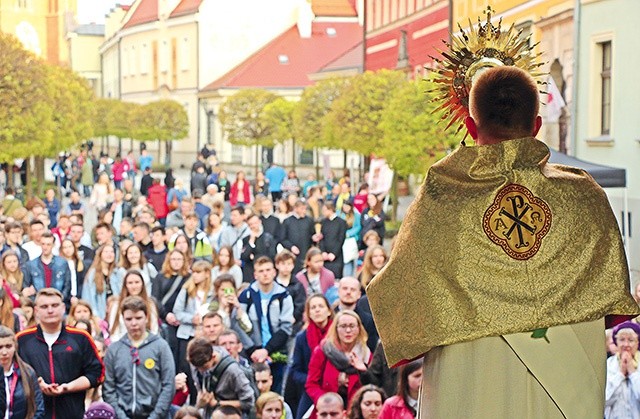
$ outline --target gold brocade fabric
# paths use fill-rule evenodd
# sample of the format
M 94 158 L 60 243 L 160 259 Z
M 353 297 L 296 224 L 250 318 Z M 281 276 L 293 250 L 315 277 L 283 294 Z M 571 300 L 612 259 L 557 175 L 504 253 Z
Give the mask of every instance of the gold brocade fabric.
M 580 169 L 546 163 L 550 153 L 546 145 L 533 138 L 523 138 L 486 146 L 461 147 L 433 166 L 404 219 L 389 262 L 367 288 L 367 294 L 389 364 L 394 365 L 404 360 L 414 359 L 434 347 L 477 339 L 599 319 L 608 314 L 638 314 L 638 307 L 630 295 L 628 269 L 618 226 L 605 194 L 590 176 Z

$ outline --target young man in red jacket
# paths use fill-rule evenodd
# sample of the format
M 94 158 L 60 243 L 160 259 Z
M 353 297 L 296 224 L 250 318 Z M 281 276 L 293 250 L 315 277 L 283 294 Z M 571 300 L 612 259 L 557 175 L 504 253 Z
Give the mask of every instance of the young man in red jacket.
M 82 419 L 85 410 L 84 403 L 86 390 L 100 384 L 104 378 L 104 367 L 93 339 L 86 331 L 63 325 L 65 307 L 62 294 L 54 288 L 42 288 L 36 296 L 34 312 L 40 324 L 17 334 L 19 353 L 23 360 L 33 367 L 38 377 L 38 383 L 45 399 L 45 418 L 50 419 L 60 418 L 71 419 Z

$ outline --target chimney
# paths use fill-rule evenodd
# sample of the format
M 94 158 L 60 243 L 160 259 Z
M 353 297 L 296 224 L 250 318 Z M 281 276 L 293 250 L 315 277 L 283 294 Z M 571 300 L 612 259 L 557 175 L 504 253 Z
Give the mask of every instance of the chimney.
M 312 9 L 311 0 L 301 0 L 298 11 L 298 16 L 297 27 L 301 38 L 310 38 L 312 33 L 312 23 L 315 17 Z

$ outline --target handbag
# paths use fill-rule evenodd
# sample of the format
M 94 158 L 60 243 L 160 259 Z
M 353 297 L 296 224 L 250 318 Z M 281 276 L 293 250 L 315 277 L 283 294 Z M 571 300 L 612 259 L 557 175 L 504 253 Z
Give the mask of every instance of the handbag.
M 357 241 L 354 237 L 350 237 L 345 239 L 342 247 L 343 259 L 345 263 L 350 262 L 354 260 L 358 257 L 358 245 Z
M 177 192 L 176 194 L 174 194 L 173 198 L 169 204 L 168 206 L 169 210 L 169 211 L 173 211 L 177 209 L 179 205 L 179 201 L 177 196 Z

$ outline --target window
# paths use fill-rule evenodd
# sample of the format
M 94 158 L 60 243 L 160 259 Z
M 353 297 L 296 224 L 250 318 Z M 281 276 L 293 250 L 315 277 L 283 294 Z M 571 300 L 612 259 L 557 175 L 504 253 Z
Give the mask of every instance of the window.
M 130 54 L 129 58 L 130 62 L 131 75 L 135 75 L 137 72 L 137 58 L 135 46 L 132 46 L 130 50 Z
M 148 44 L 144 43 L 141 48 L 140 67 L 140 73 L 143 74 L 147 74 L 149 70 L 149 63 L 151 60 Z
M 167 41 L 166 40 L 161 42 L 159 50 L 159 66 L 160 72 L 164 73 L 168 72 L 169 60 L 169 45 Z
M 243 146 L 235 145 L 236 144 L 231 144 L 231 152 L 232 150 L 231 161 L 233 163 L 242 163 L 243 153 L 244 149 Z
M 314 151 L 312 150 L 306 150 L 304 149 L 299 152 L 299 164 L 304 165 L 313 165 L 314 163 Z
M 188 38 L 184 37 L 182 40 L 181 45 L 179 49 L 180 61 L 180 67 L 181 71 L 187 71 L 189 68 L 190 47 Z
M 124 48 L 122 57 L 123 59 L 123 76 L 125 77 L 129 75 L 130 73 L 130 63 L 129 50 L 128 48 Z
M 612 53 L 611 49 L 612 45 L 611 41 L 601 42 L 600 45 L 602 57 L 600 74 L 601 82 L 601 91 L 600 110 L 601 120 L 600 135 L 610 135 L 611 125 L 611 80 L 612 58 Z

